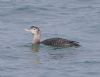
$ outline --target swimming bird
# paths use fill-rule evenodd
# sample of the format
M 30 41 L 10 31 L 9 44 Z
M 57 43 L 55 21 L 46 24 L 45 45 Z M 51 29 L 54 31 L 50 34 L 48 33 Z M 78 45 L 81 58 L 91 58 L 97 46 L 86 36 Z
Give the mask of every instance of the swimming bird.
M 31 32 L 34 36 L 33 37 L 32 44 L 42 44 L 50 46 L 59 47 L 70 47 L 74 46 L 75 47 L 79 47 L 79 45 L 80 47 L 79 42 L 69 40 L 62 38 L 56 37 L 58 38 L 54 37 L 56 38 L 51 38 L 41 41 L 40 40 L 41 36 L 41 32 L 39 28 L 35 26 L 31 26 L 30 29 L 25 29 L 25 31 L 27 31 Z

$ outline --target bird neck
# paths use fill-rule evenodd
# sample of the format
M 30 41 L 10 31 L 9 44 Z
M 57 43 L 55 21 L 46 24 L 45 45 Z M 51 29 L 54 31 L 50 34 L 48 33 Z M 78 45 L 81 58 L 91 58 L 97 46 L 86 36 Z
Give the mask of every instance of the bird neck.
M 41 35 L 40 32 L 35 34 L 34 34 L 32 43 L 35 44 L 40 44 L 40 39 Z

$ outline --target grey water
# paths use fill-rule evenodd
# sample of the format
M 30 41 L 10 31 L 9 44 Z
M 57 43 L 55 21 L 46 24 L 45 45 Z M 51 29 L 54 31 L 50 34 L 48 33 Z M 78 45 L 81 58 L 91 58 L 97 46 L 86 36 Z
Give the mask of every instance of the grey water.
M 0 77 L 100 77 L 100 0 L 0 0 Z M 28 28 L 33 25 L 34 25 L 38 26 L 41 30 L 42 34 L 41 40 L 43 40 L 47 38 L 56 37 L 60 37 L 68 39 L 77 41 L 80 43 L 81 47 L 76 48 L 72 47 L 70 48 L 56 49 L 52 47 L 41 45 L 35 50 L 32 46 L 32 42 L 31 44 L 32 38 L 32 34 L 24 31 L 25 28 Z

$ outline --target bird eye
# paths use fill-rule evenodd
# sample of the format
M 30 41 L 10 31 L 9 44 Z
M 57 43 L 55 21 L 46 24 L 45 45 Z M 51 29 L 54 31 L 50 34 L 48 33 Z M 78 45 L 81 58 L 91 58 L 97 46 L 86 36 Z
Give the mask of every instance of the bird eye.
M 34 30 L 36 30 L 35 28 Z

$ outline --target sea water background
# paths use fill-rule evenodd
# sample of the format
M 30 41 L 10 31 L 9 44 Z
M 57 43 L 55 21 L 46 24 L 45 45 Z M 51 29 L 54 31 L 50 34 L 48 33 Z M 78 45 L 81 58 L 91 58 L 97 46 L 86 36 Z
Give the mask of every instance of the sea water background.
M 0 0 L 0 77 L 100 77 L 100 0 Z M 81 45 L 82 46 L 78 48 L 74 48 L 54 49 L 54 48 L 41 45 L 39 51 L 40 52 L 33 52 L 31 46 L 31 41 L 32 37 L 31 33 L 24 32 L 24 28 L 28 28 L 33 25 L 36 25 L 41 28 L 42 34 L 42 40 L 47 38 L 54 37 L 61 37 L 73 40 L 79 41 Z

